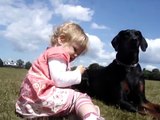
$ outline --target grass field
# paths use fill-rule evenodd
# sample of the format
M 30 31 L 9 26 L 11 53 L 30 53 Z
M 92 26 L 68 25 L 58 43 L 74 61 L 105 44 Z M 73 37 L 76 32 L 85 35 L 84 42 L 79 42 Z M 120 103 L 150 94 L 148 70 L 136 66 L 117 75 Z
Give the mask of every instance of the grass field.
M 19 120 L 21 119 L 17 117 L 14 112 L 15 108 L 15 102 L 18 95 L 21 82 L 27 71 L 28 70 L 23 69 L 9 68 L 0 68 L 0 120 Z M 122 111 L 113 107 L 104 105 L 103 103 L 99 101 L 94 99 L 94 103 L 98 105 L 100 107 L 103 118 L 104 117 L 108 120 L 150 120 L 152 119 L 148 116 L 142 116 L 138 114 L 134 113 L 130 113 L 128 112 Z M 156 103 L 160 103 L 160 82 L 156 81 L 146 81 L 146 96 L 149 101 Z

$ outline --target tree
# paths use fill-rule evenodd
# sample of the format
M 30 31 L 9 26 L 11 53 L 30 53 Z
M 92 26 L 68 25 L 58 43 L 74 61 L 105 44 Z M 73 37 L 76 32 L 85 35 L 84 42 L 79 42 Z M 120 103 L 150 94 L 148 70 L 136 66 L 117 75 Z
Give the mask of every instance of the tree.
M 159 69 L 156 68 L 152 70 L 152 76 L 154 80 L 160 80 L 160 74 Z
M 151 71 L 154 73 L 159 73 L 159 69 L 157 68 L 156 68 Z
M 30 69 L 30 68 L 32 65 L 32 63 L 28 61 L 27 63 L 26 61 L 25 68 L 26 69 Z
M 3 67 L 3 62 L 1 58 L 0 59 L 0 67 Z
M 25 67 L 24 66 L 24 61 L 20 59 L 18 60 L 17 61 L 17 66 L 21 68 Z
M 148 70 L 144 69 L 143 68 L 143 72 L 144 78 L 148 80 L 151 79 L 151 74 L 152 72 Z

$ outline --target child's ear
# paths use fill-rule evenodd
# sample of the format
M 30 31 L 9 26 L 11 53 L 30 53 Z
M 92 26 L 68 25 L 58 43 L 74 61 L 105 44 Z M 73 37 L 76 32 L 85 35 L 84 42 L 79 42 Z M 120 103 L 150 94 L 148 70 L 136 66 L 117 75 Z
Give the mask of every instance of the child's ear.
M 60 35 L 58 38 L 58 44 L 60 44 L 60 45 L 64 43 L 65 41 L 65 36 L 64 35 Z

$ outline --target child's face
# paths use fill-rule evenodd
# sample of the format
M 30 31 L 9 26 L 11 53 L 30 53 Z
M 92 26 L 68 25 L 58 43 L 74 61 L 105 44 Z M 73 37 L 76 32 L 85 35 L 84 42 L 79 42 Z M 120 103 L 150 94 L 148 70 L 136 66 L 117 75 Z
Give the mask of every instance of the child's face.
M 83 52 L 85 48 L 84 48 L 79 44 L 76 42 L 72 42 L 74 43 L 63 43 L 63 45 L 62 45 L 67 53 L 70 55 L 70 63 L 72 61 L 77 57 Z

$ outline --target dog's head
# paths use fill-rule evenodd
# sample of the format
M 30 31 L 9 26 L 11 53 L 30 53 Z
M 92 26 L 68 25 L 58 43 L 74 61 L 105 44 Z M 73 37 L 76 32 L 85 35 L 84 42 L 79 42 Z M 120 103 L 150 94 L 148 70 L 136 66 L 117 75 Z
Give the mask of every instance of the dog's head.
M 116 52 L 117 50 L 117 56 L 116 54 L 117 59 L 125 64 L 129 65 L 130 64 L 134 64 L 138 62 L 139 61 L 138 57 L 139 53 L 139 49 L 140 47 L 142 51 L 146 51 L 146 50 L 148 46 L 148 45 L 145 39 L 142 35 L 140 31 L 131 29 L 126 29 L 128 30 L 123 30 L 118 33 L 113 39 L 111 43 L 114 48 Z

